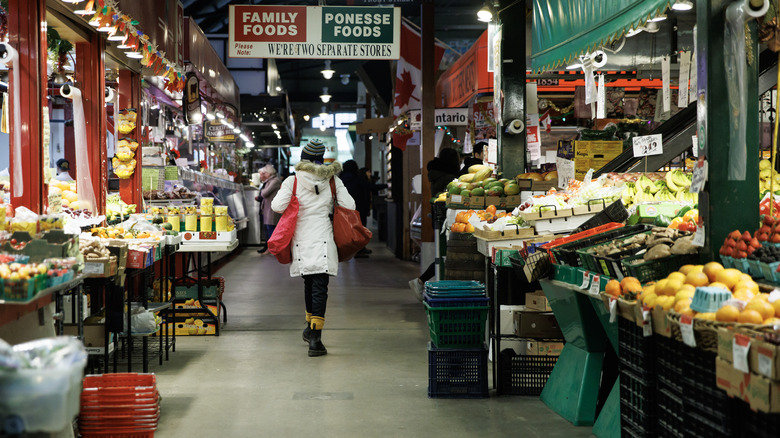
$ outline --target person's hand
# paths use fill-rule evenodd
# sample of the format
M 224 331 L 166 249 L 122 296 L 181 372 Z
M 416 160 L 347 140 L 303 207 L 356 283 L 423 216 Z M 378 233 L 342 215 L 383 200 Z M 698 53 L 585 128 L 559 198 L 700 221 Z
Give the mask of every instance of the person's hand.
M 260 196 L 256 196 L 255 199 L 258 203 L 259 202 L 262 200 L 262 197 Z

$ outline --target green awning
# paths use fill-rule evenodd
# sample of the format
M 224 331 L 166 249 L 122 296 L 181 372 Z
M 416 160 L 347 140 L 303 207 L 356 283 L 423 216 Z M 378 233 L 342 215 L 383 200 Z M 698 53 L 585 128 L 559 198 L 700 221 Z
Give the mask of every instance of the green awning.
M 620 38 L 631 29 L 645 24 L 648 20 L 664 13 L 673 2 L 667 0 L 533 0 L 533 11 L 532 69 L 535 73 L 554 70 L 566 65 L 581 55 L 592 52 Z

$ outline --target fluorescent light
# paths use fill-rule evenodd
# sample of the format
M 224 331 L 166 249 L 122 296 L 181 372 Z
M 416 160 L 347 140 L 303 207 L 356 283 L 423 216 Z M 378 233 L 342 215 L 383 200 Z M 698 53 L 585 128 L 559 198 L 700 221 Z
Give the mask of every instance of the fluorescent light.
M 237 134 L 241 133 L 241 129 L 237 127 L 236 126 L 233 130 L 233 132 Z
M 129 51 L 125 52 L 125 54 L 128 58 L 135 59 L 139 59 L 143 58 L 143 54 L 139 52 L 134 52 Z
M 672 7 L 673 10 L 684 11 L 688 11 L 692 9 L 693 5 L 691 1 L 687 0 L 677 0 L 673 6 Z
M 207 120 L 212 121 L 216 119 L 215 115 L 211 113 L 207 113 L 206 116 Z
M 85 0 L 61 0 L 65 3 L 76 4 L 83 2 Z
M 124 41 L 126 37 L 125 35 L 116 33 L 116 34 L 111 35 L 108 37 L 107 38 L 108 41 Z
M 98 28 L 98 31 L 103 32 L 112 32 L 115 28 L 115 26 L 111 25 L 107 25 L 109 26 L 102 26 Z
M 216 117 L 220 119 L 224 119 L 225 117 L 224 113 L 221 111 L 216 111 Z
M 75 9 L 74 14 L 78 15 L 82 15 L 86 16 L 87 15 L 91 15 L 95 14 L 95 11 L 93 10 L 79 9 L 81 10 L 76 10 Z

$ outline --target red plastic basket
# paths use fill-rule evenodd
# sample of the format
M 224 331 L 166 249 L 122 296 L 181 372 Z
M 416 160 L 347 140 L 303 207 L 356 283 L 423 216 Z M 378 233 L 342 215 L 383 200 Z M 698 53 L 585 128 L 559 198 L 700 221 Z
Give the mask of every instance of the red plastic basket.
M 83 383 L 83 389 L 94 388 L 113 388 L 120 387 L 124 388 L 133 387 L 156 387 L 156 376 L 153 374 L 129 373 L 113 373 L 115 374 L 92 375 L 85 376 Z
M 128 429 L 129 430 L 96 431 L 98 432 L 80 431 L 81 438 L 153 438 L 155 431 L 139 431 Z
M 79 417 L 79 430 L 83 438 L 140 438 L 153 437 L 160 417 L 159 394 L 156 388 L 156 378 L 154 374 L 118 373 L 117 374 L 89 375 L 84 378 L 81 399 L 81 411 Z

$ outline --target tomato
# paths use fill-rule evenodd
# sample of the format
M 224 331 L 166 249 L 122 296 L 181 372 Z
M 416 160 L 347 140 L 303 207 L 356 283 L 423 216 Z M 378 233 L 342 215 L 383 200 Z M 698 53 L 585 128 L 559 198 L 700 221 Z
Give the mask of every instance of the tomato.
M 679 217 L 675 217 L 670 223 L 668 227 L 668 228 L 675 229 L 680 229 L 680 227 L 684 222 L 683 218 Z
M 697 228 L 697 227 L 696 223 L 692 221 L 687 221 L 689 222 L 684 222 L 677 228 L 681 231 L 695 232 Z

